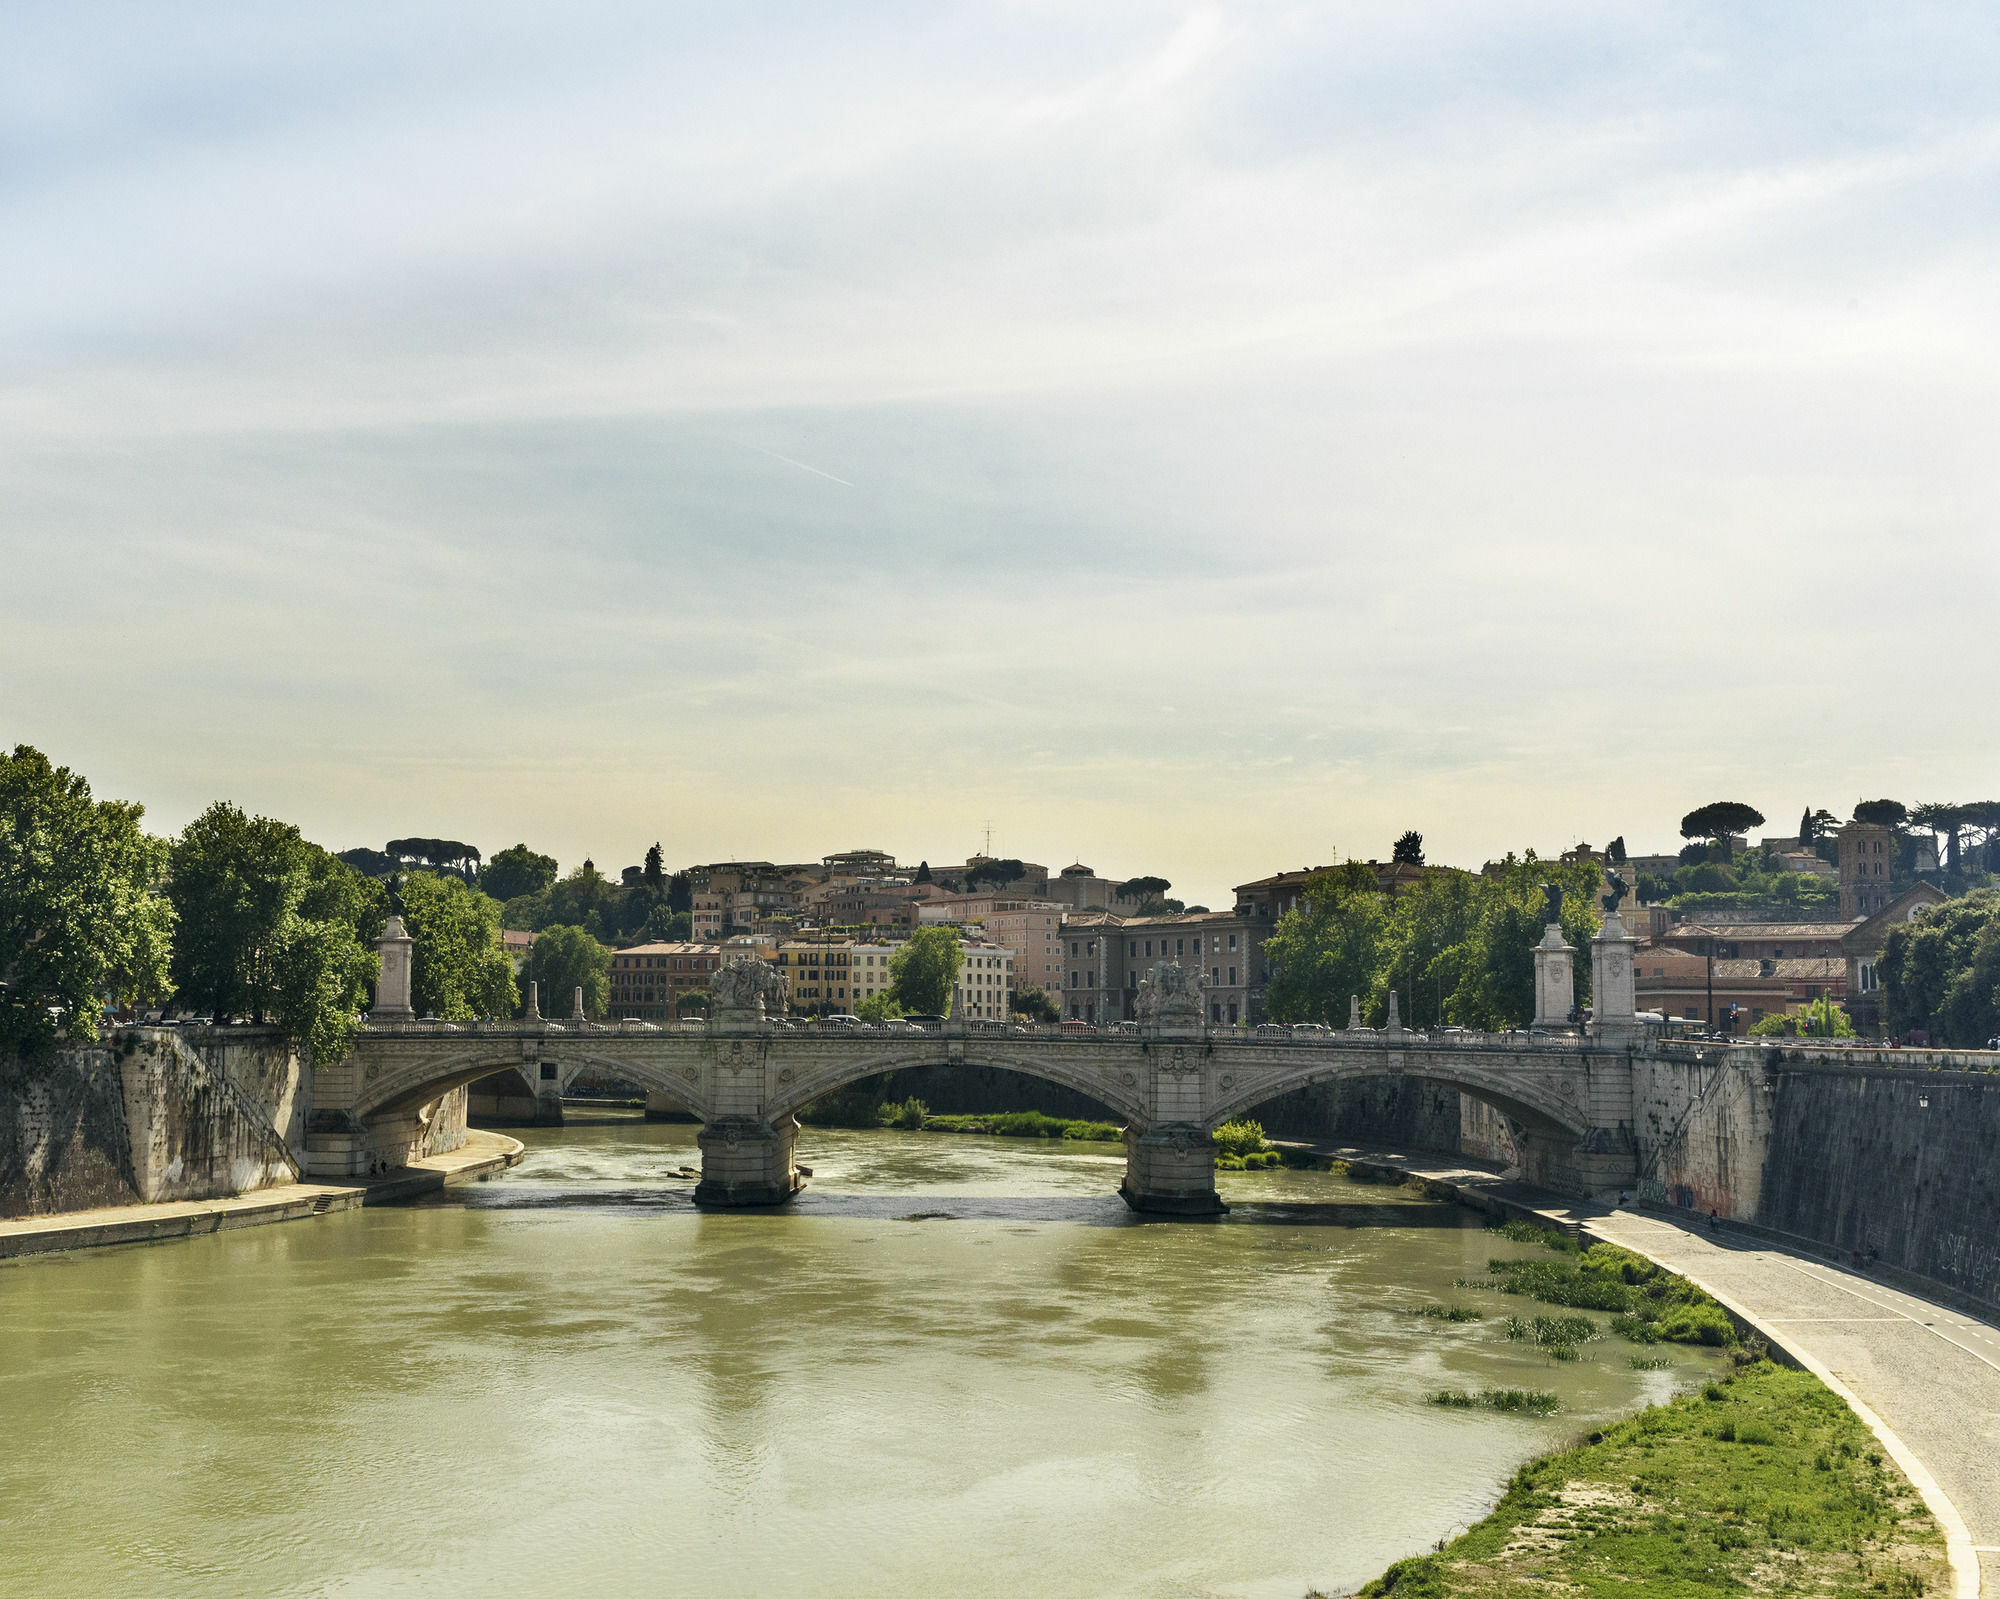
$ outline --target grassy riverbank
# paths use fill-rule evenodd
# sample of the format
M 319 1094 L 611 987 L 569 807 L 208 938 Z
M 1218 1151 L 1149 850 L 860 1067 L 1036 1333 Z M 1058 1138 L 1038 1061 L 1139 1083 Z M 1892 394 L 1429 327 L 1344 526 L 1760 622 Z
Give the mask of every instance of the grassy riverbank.
M 1361 1590 L 1362 1599 L 1543 1599 L 1554 1592 L 1642 1599 L 1777 1593 L 1900 1599 L 1950 1591 L 1943 1538 L 1915 1492 L 1844 1403 L 1811 1376 L 1756 1360 L 1691 1395 L 1648 1410 L 1519 1470 L 1494 1513 L 1436 1553 L 1399 1562 Z

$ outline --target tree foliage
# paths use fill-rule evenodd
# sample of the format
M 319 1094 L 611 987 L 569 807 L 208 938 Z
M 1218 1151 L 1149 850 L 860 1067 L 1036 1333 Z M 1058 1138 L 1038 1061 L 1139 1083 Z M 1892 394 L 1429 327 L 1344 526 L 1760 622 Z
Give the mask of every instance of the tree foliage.
M 854 1003 L 854 1014 L 864 1021 L 877 1023 L 897 1018 L 905 1014 L 903 1007 L 887 992 L 875 992 Z
M 641 932 L 642 939 L 647 942 L 684 942 L 690 939 L 692 931 L 692 917 L 689 911 L 674 912 L 665 901 L 650 909 Z
M 1421 833 L 1413 829 L 1405 832 L 1395 840 L 1392 852 L 1392 864 L 1424 865 L 1424 839 Z
M 611 953 L 584 929 L 573 925 L 555 925 L 540 931 L 521 972 L 522 980 L 538 982 L 541 1012 L 548 1017 L 566 1017 L 572 1014 L 576 989 L 582 988 L 585 1014 L 594 1018 L 608 1010 Z
M 1163 898 L 1172 885 L 1167 879 L 1155 876 L 1139 876 L 1121 883 L 1114 891 L 1114 898 L 1121 900 L 1135 900 L 1144 902 Z
M 1019 985 L 1013 992 L 1012 1012 L 1034 1022 L 1055 1023 L 1061 1020 L 1060 1006 L 1040 985 L 1027 983 Z
M 1493 1029 L 1524 1025 L 1534 1017 L 1533 949 L 1542 934 L 1546 909 L 1542 883 L 1560 882 L 1566 893 L 1560 922 L 1569 941 L 1582 950 L 1597 930 L 1597 868 L 1586 861 L 1566 866 L 1530 854 L 1507 857 L 1490 876 L 1435 871 L 1394 899 L 1378 891 L 1371 868 L 1354 861 L 1314 874 L 1295 909 L 1280 919 L 1263 951 L 1273 970 L 1267 992 L 1273 1019 L 1346 1025 L 1350 996 L 1361 999 L 1365 1023 L 1378 1026 L 1386 1017 L 1387 992 L 1397 989 L 1401 1018 L 1411 1025 L 1451 1024 Z M 1579 1001 L 1587 995 L 1588 962 L 1578 959 Z
M 497 852 L 485 865 L 477 878 L 480 891 L 502 904 L 547 888 L 557 879 L 558 865 L 554 857 L 533 851 L 524 842 Z
M 988 885 L 998 887 L 1017 880 L 1025 871 L 1024 863 L 1016 857 L 984 861 L 975 865 L 965 873 L 964 884 L 966 892 L 976 892 L 978 888 Z
M 949 1015 L 957 979 L 965 959 L 957 933 L 950 928 L 935 926 L 916 929 L 891 959 L 889 992 L 906 1014 Z
M 666 875 L 664 870 L 662 846 L 657 840 L 646 852 L 641 873 L 641 884 L 657 898 L 664 895 L 666 886 Z
M 171 968 L 182 997 L 193 1007 L 218 1018 L 245 1014 L 257 1021 L 275 1020 L 319 1064 L 342 1057 L 359 1029 L 359 1013 L 378 965 L 373 946 L 386 917 L 386 895 L 380 885 L 304 839 L 295 825 L 248 814 L 228 802 L 216 802 L 189 824 L 169 850 L 169 891 L 179 924 Z
M 1977 1047 L 2000 1033 L 2000 892 L 1986 889 L 1922 910 L 1913 920 L 1892 926 L 1876 966 L 1883 985 L 1885 1027 L 1900 1036 L 1920 1027 L 1952 1047 Z
M 1717 801 L 1700 807 L 1686 814 L 1681 821 L 1681 835 L 1688 839 L 1703 839 L 1719 842 L 1763 824 L 1765 820 L 1763 814 L 1747 803 L 1736 801 Z
M 1856 822 L 1898 829 L 1903 826 L 1909 814 L 1908 808 L 1900 802 L 1890 799 L 1880 799 L 1856 803 L 1851 818 Z
M 87 781 L 25 744 L 0 757 L 0 985 L 0 1048 L 36 1059 L 65 1039 L 94 1039 L 100 1000 L 122 1003 L 168 994 L 172 907 L 156 890 L 165 862 L 165 844 L 141 831 L 142 806 L 93 799 Z
M 404 885 L 405 926 L 413 941 L 412 1003 L 420 1015 L 434 1015 L 449 1021 L 513 1015 L 516 1004 L 516 987 L 511 962 L 499 942 L 501 908 L 493 899 L 471 888 L 456 876 L 417 874 Z
M 436 838 L 411 837 L 389 841 L 385 847 L 387 853 L 404 866 L 455 874 L 469 884 L 475 880 L 481 860 L 481 851 L 464 841 Z

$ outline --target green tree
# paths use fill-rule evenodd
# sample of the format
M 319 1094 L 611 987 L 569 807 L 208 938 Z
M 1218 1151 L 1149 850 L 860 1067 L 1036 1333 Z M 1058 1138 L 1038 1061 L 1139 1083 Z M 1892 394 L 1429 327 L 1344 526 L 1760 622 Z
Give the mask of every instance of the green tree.
M 1858 802 L 1852 814 L 1852 820 L 1862 823 L 1898 829 L 1903 826 L 1909 815 L 1908 808 L 1903 803 L 1888 799 Z
M 965 889 L 971 893 L 986 884 L 1002 886 L 1021 877 L 1025 869 L 1023 862 L 1016 858 L 988 860 L 972 867 L 965 875 Z
M 707 989 L 692 989 L 682 991 L 676 1000 L 675 1007 L 677 1017 L 683 1017 L 697 1012 L 705 1016 L 712 1010 L 712 995 Z
M 553 1018 L 572 1015 L 575 991 L 582 988 L 585 1014 L 594 1018 L 608 1010 L 611 953 L 582 927 L 559 924 L 540 931 L 522 970 L 522 980 L 538 982 L 542 1013 Z
M 687 911 L 674 912 L 663 901 L 651 909 L 642 930 L 642 936 L 646 942 L 685 942 L 692 936 L 692 914 Z
M 1451 960 L 1460 980 L 1445 1001 L 1448 1018 L 1455 1024 L 1490 1030 L 1527 1025 L 1534 1017 L 1533 951 L 1543 932 L 1547 915 L 1542 884 L 1555 882 L 1565 890 L 1560 921 L 1566 941 L 1577 948 L 1578 1004 L 1587 1003 L 1589 975 L 1588 946 L 1601 924 L 1594 901 L 1600 874 L 1590 862 L 1567 865 L 1539 859 L 1531 850 L 1519 860 L 1510 854 L 1491 876 L 1481 876 L 1476 917 L 1466 942 Z
M 890 960 L 890 994 L 906 1014 L 947 1016 L 964 957 L 958 936 L 951 928 L 934 926 L 916 929 Z
M 472 889 L 456 876 L 417 874 L 404 885 L 405 926 L 413 941 L 412 1004 L 418 1013 L 452 1021 L 513 1015 L 516 1005 L 516 987 L 511 963 L 499 942 L 501 907 L 491 898 Z
M 1407 831 L 1395 840 L 1392 851 L 1392 864 L 1424 865 L 1424 841 L 1421 833 L 1413 829 Z
M 273 1019 L 317 1063 L 328 1064 L 343 1057 L 360 1028 L 359 1012 L 378 966 L 372 946 L 386 918 L 386 897 L 381 886 L 301 837 L 297 827 L 268 817 L 252 817 L 228 802 L 216 802 L 191 823 L 169 849 L 169 891 L 180 927 L 173 954 L 174 979 L 185 999 L 218 1018 L 243 1013 L 260 1022 Z
M 1898 1036 L 1920 1027 L 1953 1047 L 1977 1047 L 2000 1032 L 2000 893 L 1984 888 L 1922 911 L 1912 920 L 1892 926 L 1876 966 L 1883 985 L 1885 1027 Z
M 663 866 L 663 854 L 661 844 L 656 841 L 646 852 L 641 876 L 642 886 L 657 899 L 665 896 L 666 878 Z
M 1707 840 L 1717 846 L 1723 845 L 1729 836 L 1746 832 L 1750 828 L 1762 825 L 1765 819 L 1761 812 L 1744 802 L 1718 801 L 1698 808 L 1686 814 L 1681 821 L 1681 836 L 1691 840 Z
M 1157 876 L 1139 876 L 1121 883 L 1114 891 L 1114 899 L 1136 901 L 1143 903 L 1162 899 L 1172 885 L 1168 880 Z
M 1055 1023 L 1061 1020 L 1060 1006 L 1041 986 L 1025 982 L 1015 989 L 1012 1001 L 1012 1012 L 1034 1022 Z
M 166 845 L 141 831 L 142 806 L 94 799 L 84 777 L 53 766 L 40 751 L 22 744 L 0 759 L 0 1048 L 32 1059 L 43 1057 L 62 1040 L 94 1040 L 101 1000 L 122 1003 L 170 994 L 169 947 L 173 924 L 172 906 L 156 890 L 166 857 Z
M 868 995 L 854 1004 L 854 1014 L 864 1021 L 879 1022 L 900 1017 L 904 1014 L 903 1007 L 897 1003 L 888 992 L 876 992 Z
M 1401 1017 L 1412 1026 L 1436 1025 L 1446 1020 L 1441 1004 L 1450 999 L 1462 980 L 1469 939 L 1478 919 L 1482 880 L 1464 872 L 1432 871 L 1388 902 L 1374 989 L 1364 992 L 1370 1016 L 1385 1016 L 1387 990 L 1397 989 Z
M 676 913 L 691 912 L 692 898 L 692 884 L 688 872 L 681 871 L 673 874 L 668 881 L 667 902 L 670 909 Z
M 1613 839 L 1607 847 L 1607 858 L 1612 866 L 1621 866 L 1627 863 L 1627 849 L 1623 836 L 1619 835 Z
M 932 874 L 927 861 L 921 861 L 913 879 L 916 884 L 927 884 L 932 882 Z
M 498 852 L 488 861 L 479 875 L 478 886 L 482 893 L 503 903 L 540 892 L 555 882 L 558 870 L 556 858 L 532 851 L 524 842 Z
M 1350 996 L 1373 996 L 1382 964 L 1388 912 L 1371 868 L 1362 862 L 1349 861 L 1313 874 L 1304 887 L 1297 906 L 1280 918 L 1262 950 L 1273 971 L 1266 993 L 1272 1018 L 1282 1022 L 1316 1021 L 1342 1027 L 1347 1023 Z

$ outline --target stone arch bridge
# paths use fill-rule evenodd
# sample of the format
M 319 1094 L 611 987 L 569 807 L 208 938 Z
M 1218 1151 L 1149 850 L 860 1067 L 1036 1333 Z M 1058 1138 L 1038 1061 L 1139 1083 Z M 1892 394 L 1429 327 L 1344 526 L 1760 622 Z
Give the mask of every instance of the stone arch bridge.
M 930 1028 L 789 1026 L 764 1019 L 759 1005 L 668 1030 L 646 1024 L 527 1021 L 468 1025 L 373 1020 L 347 1058 L 316 1073 L 306 1164 L 315 1174 L 359 1174 L 381 1160 L 400 1165 L 423 1138 L 429 1116 L 442 1095 L 497 1072 L 516 1071 L 544 1098 L 559 1096 L 580 1073 L 592 1068 L 639 1084 L 701 1120 L 702 1171 L 696 1201 L 723 1207 L 782 1203 L 800 1187 L 794 1156 L 799 1108 L 860 1078 L 905 1067 L 980 1065 L 1041 1078 L 1097 1099 L 1124 1120 L 1127 1169 L 1121 1193 L 1138 1210 L 1175 1214 L 1217 1211 L 1211 1132 L 1222 1123 L 1290 1090 L 1349 1077 L 1408 1076 L 1456 1088 L 1497 1108 L 1514 1135 L 1524 1178 L 1580 1194 L 1630 1183 L 1635 1175 L 1632 1046 L 1573 1034 L 1427 1036 L 1406 1030 L 1212 1032 L 1193 1015 L 1170 1015 L 1123 1029 L 1032 1028 L 956 1022 Z

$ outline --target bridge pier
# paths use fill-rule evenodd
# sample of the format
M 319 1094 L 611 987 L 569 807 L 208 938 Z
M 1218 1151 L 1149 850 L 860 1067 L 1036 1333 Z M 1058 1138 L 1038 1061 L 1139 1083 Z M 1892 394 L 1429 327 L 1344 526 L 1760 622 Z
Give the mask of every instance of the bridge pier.
M 779 1205 L 788 1201 L 802 1185 L 794 1160 L 798 1122 L 788 1114 L 772 1124 L 745 1117 L 723 1117 L 705 1124 L 696 1137 L 702 1154 L 702 1176 L 692 1195 L 697 1205 L 724 1208 Z
M 1214 1142 L 1204 1128 L 1190 1123 L 1139 1130 L 1133 1126 L 1126 1128 L 1127 1174 L 1118 1192 L 1130 1208 L 1141 1213 L 1189 1216 L 1220 1214 L 1228 1210 L 1215 1189 Z

